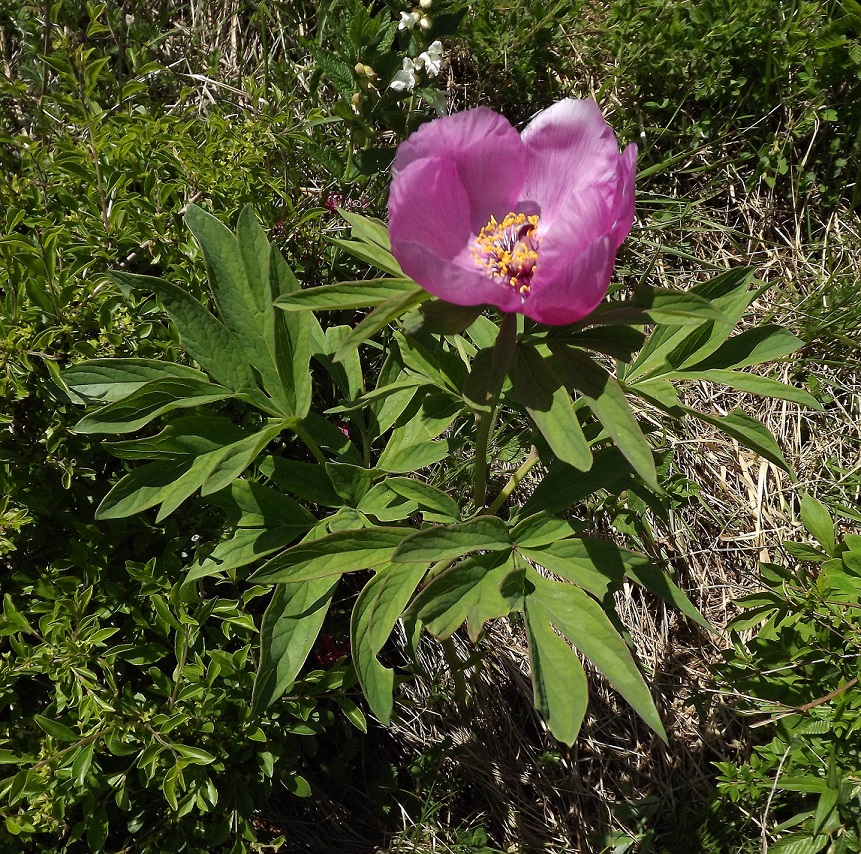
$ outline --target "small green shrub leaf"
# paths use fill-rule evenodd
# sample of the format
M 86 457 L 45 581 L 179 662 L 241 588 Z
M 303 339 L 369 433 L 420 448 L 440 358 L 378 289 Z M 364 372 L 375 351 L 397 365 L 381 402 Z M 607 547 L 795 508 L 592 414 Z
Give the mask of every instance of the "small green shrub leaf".
M 828 554 L 833 556 L 836 551 L 834 523 L 828 511 L 824 505 L 810 495 L 806 495 L 802 498 L 801 507 L 801 519 L 804 526 Z
M 73 742 L 81 740 L 80 734 L 76 733 L 68 727 L 56 721 L 41 715 L 36 714 L 33 719 L 46 733 L 59 741 L 68 742 Z

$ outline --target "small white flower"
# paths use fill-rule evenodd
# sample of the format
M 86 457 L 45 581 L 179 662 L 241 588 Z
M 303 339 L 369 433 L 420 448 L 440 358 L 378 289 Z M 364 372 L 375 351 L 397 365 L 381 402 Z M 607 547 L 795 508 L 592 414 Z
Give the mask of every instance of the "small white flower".
M 412 30 L 420 20 L 421 16 L 419 12 L 400 12 L 401 19 L 398 25 L 398 30 Z
M 441 41 L 437 40 L 430 45 L 427 50 L 419 55 L 418 59 L 430 76 L 436 76 L 440 72 L 442 64 L 442 55 L 443 53 Z
M 416 83 L 415 71 L 419 68 L 409 57 L 403 60 L 402 70 L 398 71 L 390 84 L 390 88 L 398 92 L 409 91 L 413 89 Z
M 432 0 L 419 0 L 419 5 L 422 9 L 426 9 L 430 8 L 432 4 Z
M 421 29 L 426 30 L 430 29 L 431 25 L 431 19 L 423 15 L 419 20 L 418 25 Z

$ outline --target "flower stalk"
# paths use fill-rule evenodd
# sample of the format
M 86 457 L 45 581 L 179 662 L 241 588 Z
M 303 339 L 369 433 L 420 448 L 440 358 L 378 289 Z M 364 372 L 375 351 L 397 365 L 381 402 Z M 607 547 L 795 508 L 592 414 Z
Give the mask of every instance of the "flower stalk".
M 492 427 L 495 421 L 499 397 L 505 379 L 514 361 L 517 339 L 517 329 L 518 323 L 516 314 L 506 313 L 503 318 L 498 335 L 493 347 L 490 363 L 490 369 L 486 379 L 485 398 L 485 406 L 475 409 L 476 422 L 477 426 L 473 484 L 473 504 L 478 512 L 486 506 L 488 458 L 488 446 Z

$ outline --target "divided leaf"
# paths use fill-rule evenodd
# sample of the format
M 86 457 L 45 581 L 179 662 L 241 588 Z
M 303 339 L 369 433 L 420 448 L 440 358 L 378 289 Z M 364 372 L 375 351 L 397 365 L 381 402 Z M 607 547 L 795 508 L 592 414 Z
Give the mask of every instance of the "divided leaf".
M 337 587 L 338 578 L 317 578 L 302 583 L 277 585 L 263 618 L 260 633 L 260 661 L 252 694 L 252 712 L 259 714 L 283 694 L 295 680 L 316 640 Z
M 532 598 L 543 608 L 552 624 L 585 656 L 594 663 L 648 725 L 666 742 L 667 737 L 649 690 L 626 645 L 599 604 L 577 586 L 550 581 L 533 572 L 530 577 L 535 589 L 527 599 L 527 609 Z
M 585 438 L 569 394 L 559 377 L 533 346 L 520 346 L 517 351 L 514 386 L 515 396 L 525 408 L 554 453 L 560 460 L 582 471 L 588 471 L 592 464 L 592 454 L 588 443 Z
M 381 665 L 376 656 L 381 651 L 408 602 L 426 571 L 426 566 L 387 565 L 381 568 L 362 590 L 354 606 L 351 619 L 351 646 L 353 659 L 361 687 L 373 712 L 384 725 L 389 725 L 392 712 L 393 671 Z
M 535 706 L 553 734 L 558 740 L 570 746 L 575 742 L 587 709 L 588 699 L 588 685 L 584 669 L 579 659 L 567 642 L 554 631 L 547 615 L 539 603 L 532 598 L 528 598 L 524 612 Z

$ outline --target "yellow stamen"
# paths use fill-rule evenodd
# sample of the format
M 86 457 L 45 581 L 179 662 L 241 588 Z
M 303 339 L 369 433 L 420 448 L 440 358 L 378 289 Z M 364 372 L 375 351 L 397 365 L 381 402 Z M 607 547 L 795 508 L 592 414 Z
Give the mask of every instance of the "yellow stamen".
M 540 216 L 509 212 L 500 223 L 492 216 L 487 224 L 482 228 L 470 250 L 478 265 L 489 277 L 500 280 L 515 289 L 524 296 L 529 293 L 531 280 L 537 268 L 539 239 L 535 234 Z

